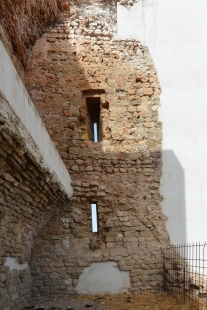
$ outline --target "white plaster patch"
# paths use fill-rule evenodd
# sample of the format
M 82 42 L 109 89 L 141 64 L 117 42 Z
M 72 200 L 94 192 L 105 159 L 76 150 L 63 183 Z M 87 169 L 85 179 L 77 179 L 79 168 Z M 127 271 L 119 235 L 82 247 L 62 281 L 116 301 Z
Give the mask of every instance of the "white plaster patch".
M 97 294 L 112 293 L 116 293 L 127 292 L 130 287 L 130 280 L 128 271 L 120 271 L 116 262 L 104 262 L 100 263 L 92 263 L 90 267 L 84 268 L 83 272 L 79 279 L 79 282 L 76 288 L 77 291 L 82 293 L 89 294 Z
M 117 3 L 117 32 L 118 38 L 123 39 L 129 39 L 131 38 L 138 39 L 142 42 L 144 41 L 145 31 L 145 29 L 143 17 L 143 9 L 142 2 L 137 2 L 139 3 L 136 3 L 129 9 L 119 3 Z
M 20 264 L 16 262 L 16 258 L 8 257 L 7 256 L 6 261 L 4 265 L 9 267 L 11 271 L 12 270 L 23 270 L 28 268 L 28 263 L 25 262 L 24 264 Z

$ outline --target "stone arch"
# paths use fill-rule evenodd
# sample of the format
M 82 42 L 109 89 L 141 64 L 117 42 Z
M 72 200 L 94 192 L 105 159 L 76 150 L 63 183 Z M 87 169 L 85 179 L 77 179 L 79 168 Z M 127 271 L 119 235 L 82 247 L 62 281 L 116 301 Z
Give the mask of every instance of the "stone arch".
M 50 0 L 36 1 L 28 0 L 24 1 L 20 0 L 13 1 L 2 0 L 0 7 L 0 36 L 17 70 L 23 81 L 24 81 L 24 73 L 26 66 L 29 53 L 38 37 L 43 33 L 48 26 L 58 21 L 63 11 L 64 13 L 68 12 L 68 2 L 65 0 Z

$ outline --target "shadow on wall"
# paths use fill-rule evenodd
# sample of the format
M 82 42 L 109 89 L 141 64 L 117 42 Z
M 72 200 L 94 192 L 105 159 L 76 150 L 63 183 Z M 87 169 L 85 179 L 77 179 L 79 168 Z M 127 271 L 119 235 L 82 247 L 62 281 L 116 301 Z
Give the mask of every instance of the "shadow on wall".
M 163 152 L 162 159 L 163 163 L 160 192 L 164 199 L 162 203 L 163 212 L 168 218 L 166 225 L 167 230 L 169 234 L 171 244 L 179 244 L 187 242 L 187 220 L 185 204 L 185 175 L 184 170 L 178 160 L 176 156 L 172 150 L 164 150 Z
M 138 293 L 146 289 L 159 290 L 162 284 L 161 273 L 162 264 L 158 263 L 162 259 L 160 247 L 169 245 L 168 236 L 165 227 L 165 218 L 161 212 L 159 191 L 162 162 L 161 153 L 162 131 L 161 124 L 158 120 L 158 113 L 160 88 L 153 62 L 147 49 L 134 40 L 118 41 L 88 39 L 72 44 L 72 37 L 68 28 L 68 20 L 63 20 L 60 24 L 48 30 L 36 43 L 30 55 L 26 72 L 28 89 L 35 104 L 73 180 L 74 196 L 69 205 L 64 208 L 47 223 L 37 239 L 31 264 L 33 276 L 32 296 L 39 296 L 47 294 L 51 296 L 74 292 L 84 268 L 89 266 L 93 263 L 116 262 L 120 271 L 130 272 L 130 291 Z M 91 230 L 91 203 L 98 203 L 99 232 L 95 235 Z M 94 144 L 92 124 L 96 121 L 100 126 L 99 134 L 101 141 Z M 98 113 L 94 113 L 93 104 L 98 104 Z M 146 263 L 153 272 L 147 271 Z M 144 264 L 140 265 L 141 260 Z
M 27 84 L 32 98 L 48 130 L 50 135 L 57 147 L 66 166 L 70 172 L 74 181 L 86 178 L 90 175 L 99 178 L 104 173 L 113 174 L 127 171 L 134 168 L 125 161 L 125 155 L 131 158 L 140 160 L 140 166 L 136 165 L 136 171 L 140 177 L 140 168 L 153 168 L 158 182 L 160 176 L 154 166 L 154 159 L 150 165 L 146 150 L 159 152 L 161 148 L 161 129 L 156 121 L 159 102 L 159 85 L 154 67 L 147 50 L 131 42 L 113 42 L 113 48 L 116 44 L 118 50 L 123 52 L 119 55 L 113 56 L 109 42 L 85 42 L 77 54 L 76 47 L 71 43 L 66 34 L 70 35 L 67 22 L 63 20 L 62 24 L 58 25 L 63 33 L 54 33 L 51 28 L 43 36 L 34 47 L 29 60 L 27 70 Z M 172 243 L 186 242 L 186 220 L 185 203 L 184 172 L 176 157 L 172 151 L 166 149 L 163 153 L 163 169 L 161 193 L 164 197 L 162 204 L 164 214 L 168 216 L 167 227 Z M 102 129 L 103 140 L 105 145 L 102 151 L 90 141 L 86 110 L 86 90 L 89 98 L 97 96 L 89 93 L 95 89 L 99 91 L 104 89 L 105 93 L 100 94 L 101 107 Z M 109 159 L 102 156 L 105 150 L 110 153 L 119 154 L 121 163 L 108 163 Z M 147 65 L 150 70 L 142 73 L 143 65 Z M 134 89 L 128 89 L 128 82 L 132 83 Z M 131 76 L 127 75 L 124 66 L 124 62 L 129 72 Z M 131 45 L 130 54 L 131 60 L 128 53 L 128 45 Z M 109 107 L 104 107 L 104 103 L 110 103 Z M 136 71 L 136 78 L 132 81 L 134 73 Z M 120 121 L 127 117 L 123 125 Z M 142 157 L 132 155 L 142 153 Z M 151 110 L 149 102 L 153 101 Z M 153 119 L 154 124 L 148 122 Z M 138 64 L 141 69 L 137 70 Z M 118 67 L 119 71 L 113 70 Z M 142 184 L 147 185 L 148 181 Z

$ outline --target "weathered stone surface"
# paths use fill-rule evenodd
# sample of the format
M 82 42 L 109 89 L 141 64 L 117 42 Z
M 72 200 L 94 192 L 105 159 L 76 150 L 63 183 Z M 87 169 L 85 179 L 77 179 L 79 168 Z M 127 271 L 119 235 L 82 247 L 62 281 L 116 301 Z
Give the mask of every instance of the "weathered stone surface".
M 44 31 L 48 24 L 52 24 L 58 20 L 62 12 L 68 10 L 68 4 L 66 0 L 53 0 L 33 1 L 29 0 L 25 1 L 21 0 L 1 0 L 0 9 L 0 37 L 3 41 L 13 61 L 18 72 L 24 81 L 24 70 L 26 66 L 28 55 L 35 41 Z
M 70 10 L 70 16 L 66 13 L 57 24 L 49 27 L 34 46 L 28 60 L 26 72 L 27 88 L 46 127 L 73 179 L 74 194 L 70 204 L 58 184 L 41 162 L 40 156 L 29 152 L 14 117 L 10 114 L 10 122 L 3 115 L 0 119 L 0 218 L 1 223 L 0 240 L 0 266 L 1 270 L 0 285 L 0 298 L 2 308 L 9 309 L 25 302 L 29 296 L 32 285 L 32 296 L 60 296 L 74 293 L 80 276 L 84 268 L 94 262 L 116 261 L 120 270 L 130 272 L 131 285 L 130 290 L 136 294 L 146 289 L 157 290 L 161 281 L 160 274 L 162 268 L 160 247 L 165 246 L 169 241 L 165 226 L 165 218 L 161 212 L 159 188 L 162 162 L 161 155 L 161 124 L 158 120 L 158 112 L 160 88 L 153 62 L 147 49 L 135 40 L 118 40 L 113 37 L 116 32 L 116 11 L 115 2 L 84 0 L 76 0 Z M 15 13 L 6 15 L 2 20 L 4 27 L 1 32 L 19 71 L 26 65 L 28 52 L 35 40 L 45 28 L 45 22 L 50 24 L 57 19 L 65 8 L 65 1 L 42 2 L 42 14 L 38 10 L 36 1 L 30 7 L 28 2 L 19 1 L 18 14 L 21 23 L 16 27 Z M 100 142 L 92 143 L 92 133 L 91 122 L 86 104 L 86 98 L 100 99 L 100 127 L 99 134 Z M 99 233 L 91 233 L 91 202 L 98 204 Z M 9 269 L 5 264 L 7 257 L 16 258 L 19 264 L 29 263 L 29 267 L 21 271 Z M 15 8 L 16 3 L 2 1 L 2 8 L 8 7 L 8 13 Z M 135 1 L 119 1 L 125 5 L 132 5 Z M 34 11 L 35 23 L 31 17 L 32 7 Z M 41 14 L 46 17 L 43 22 Z M 25 32 L 25 27 L 31 31 Z M 16 130 L 9 130 L 15 126 Z
M 160 284 L 161 258 L 160 247 L 168 244 L 168 237 L 165 227 L 165 217 L 161 214 L 159 187 L 161 172 L 161 125 L 158 121 L 157 109 L 151 108 L 159 105 L 159 96 L 160 90 L 154 65 L 147 49 L 136 40 L 115 40 L 104 33 L 101 21 L 104 15 L 95 17 L 90 1 L 81 3 L 77 2 L 71 9 L 71 18 L 66 17 L 54 27 L 50 27 L 36 43 L 29 58 L 26 75 L 28 90 L 44 122 L 72 177 L 74 188 L 74 196 L 69 206 L 50 219 L 36 242 L 32 261 L 33 283 L 39 282 L 41 286 L 33 286 L 32 295 L 37 296 L 47 294 L 51 296 L 61 295 L 63 291 L 69 294 L 76 286 L 84 265 L 89 266 L 92 262 L 117 261 L 120 270 L 130 271 L 131 285 L 130 291 L 138 293 L 147 288 L 157 290 Z M 100 98 L 100 142 L 92 143 L 92 129 L 86 103 L 86 97 Z M 99 218 L 99 234 L 91 233 L 91 202 L 97 202 Z M 53 273 L 42 272 L 35 273 L 45 263 L 55 268 Z M 108 15 L 111 19 L 114 9 L 111 5 Z M 111 32 L 115 31 L 114 24 L 109 21 Z M 82 15 L 83 10 L 89 13 L 83 20 Z M 155 275 L 147 272 L 152 269 L 156 271 Z M 57 280 L 55 287 L 51 281 Z M 47 287 L 48 291 L 41 291 Z M 96 20 L 93 25 L 92 18 Z M 59 267 L 54 267 L 57 262 Z
M 32 256 L 32 250 L 34 242 L 42 228 L 58 208 L 69 201 L 58 183 L 54 179 L 42 160 L 39 151 L 31 138 L 27 136 L 27 132 L 6 101 L 0 95 L 0 110 L 1 118 L 5 121 L 0 124 L 0 228 L 0 309 L 9 309 L 25 304 L 30 296 L 31 274 L 31 269 L 29 263 Z M 15 266 L 5 264 L 8 258 L 13 258 L 19 266 L 17 270 Z M 38 282 L 34 282 L 34 286 L 38 286 Z

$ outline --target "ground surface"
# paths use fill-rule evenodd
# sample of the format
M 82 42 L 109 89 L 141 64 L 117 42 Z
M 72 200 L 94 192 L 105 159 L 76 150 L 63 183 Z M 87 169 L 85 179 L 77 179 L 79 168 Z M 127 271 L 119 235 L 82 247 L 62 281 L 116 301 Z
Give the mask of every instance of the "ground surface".
M 73 296 L 65 298 L 53 300 L 41 299 L 32 300 L 29 305 L 30 306 L 22 309 L 55 310 L 84 310 L 87 308 L 93 310 L 147 310 L 145 309 L 152 310 L 187 310 L 197 310 L 196 306 L 191 306 L 185 307 L 184 305 L 177 302 L 172 298 L 162 293 L 163 294 L 143 294 L 138 296 L 134 295 L 124 294 L 118 295 L 92 296 Z

